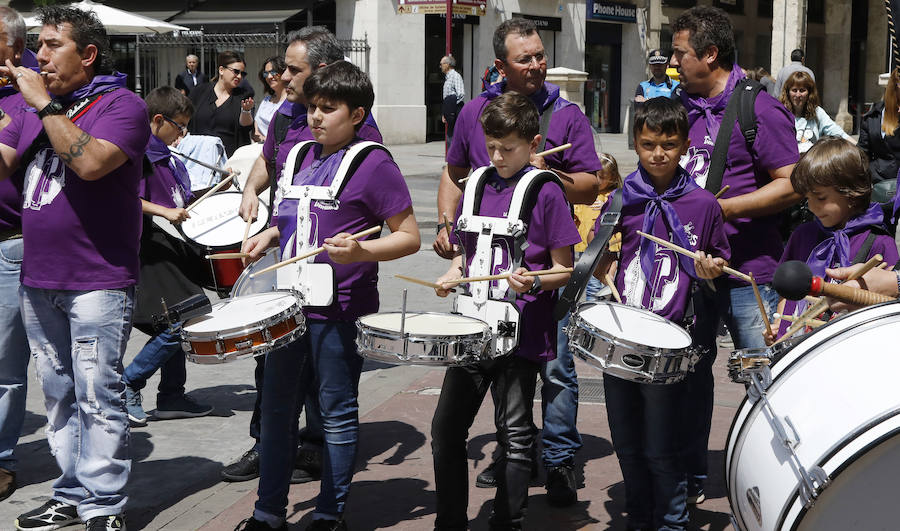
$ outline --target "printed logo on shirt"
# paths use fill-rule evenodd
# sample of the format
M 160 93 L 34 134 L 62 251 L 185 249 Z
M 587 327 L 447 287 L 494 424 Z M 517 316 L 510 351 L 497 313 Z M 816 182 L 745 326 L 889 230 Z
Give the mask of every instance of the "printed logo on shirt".
M 493 265 L 491 274 L 503 274 L 511 272 L 511 262 L 510 258 L 511 254 L 510 244 L 508 240 L 504 238 L 498 239 L 492 242 L 491 251 Z M 490 298 L 498 299 L 505 297 L 510 285 L 506 279 L 500 279 L 491 282 L 491 293 Z
M 313 202 L 313 206 L 321 210 L 331 211 L 335 211 L 339 209 L 340 205 L 339 200 L 332 200 L 328 201 L 322 200 L 318 200 Z
M 684 228 L 689 240 L 691 247 L 696 248 L 698 244 L 699 239 L 697 235 L 693 234 L 694 228 L 693 220 L 683 225 Z
M 47 147 L 39 150 L 35 157 L 28 165 L 25 172 L 25 184 L 23 208 L 37 211 L 41 210 L 42 206 L 51 204 L 55 198 L 65 186 L 65 165 L 52 148 Z
M 710 165 L 710 151 L 705 148 L 699 148 L 691 146 L 683 156 L 680 161 L 680 165 L 693 177 L 698 186 L 705 187 Z
M 176 207 L 180 208 L 184 208 L 184 200 L 177 186 L 170 188 L 171 198 Z
M 640 262 L 640 249 L 636 250 L 624 273 L 624 290 L 623 294 L 626 304 L 646 308 L 652 311 L 662 311 L 671 303 L 677 291 L 679 281 L 680 271 L 677 258 L 673 251 L 657 246 L 653 271 L 649 284 L 644 276 Z

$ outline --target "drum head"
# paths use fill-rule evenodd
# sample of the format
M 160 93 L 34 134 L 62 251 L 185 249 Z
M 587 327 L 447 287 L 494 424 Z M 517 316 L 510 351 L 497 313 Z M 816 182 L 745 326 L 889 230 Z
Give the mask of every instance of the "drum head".
M 265 322 L 299 304 L 297 297 L 293 293 L 283 292 L 256 294 L 225 300 L 214 305 L 210 313 L 187 321 L 183 329 L 186 336 L 197 335 L 220 334 L 259 327 L 259 323 Z
M 246 223 L 237 213 L 241 203 L 242 193 L 235 191 L 227 191 L 212 195 L 201 202 L 190 212 L 191 217 L 180 225 L 179 229 L 187 241 L 212 249 L 232 249 L 240 246 L 243 236 Z M 269 213 L 268 206 L 260 201 L 257 220 L 252 223 L 250 233 L 251 237 L 267 229 Z
M 628 342 L 656 348 L 671 349 L 685 349 L 691 345 L 691 337 L 686 331 L 674 323 L 647 310 L 610 302 L 599 302 L 584 306 L 579 310 L 579 316 L 586 322 L 609 335 Z
M 407 312 L 404 325 L 404 333 L 419 336 L 464 336 L 484 333 L 488 328 L 487 324 L 477 319 L 456 314 L 425 313 Z M 359 324 L 363 327 L 400 333 L 401 325 L 401 312 L 386 312 L 368 315 L 359 318 Z

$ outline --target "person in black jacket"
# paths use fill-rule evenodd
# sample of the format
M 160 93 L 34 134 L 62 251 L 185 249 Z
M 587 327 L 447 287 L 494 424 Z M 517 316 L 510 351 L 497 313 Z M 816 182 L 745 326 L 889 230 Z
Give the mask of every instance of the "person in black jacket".
M 190 54 L 185 59 L 186 69 L 177 75 L 175 82 L 175 87 L 181 91 L 187 97 L 193 89 L 200 84 L 206 82 L 206 76 L 198 69 L 199 59 L 196 55 Z
M 218 75 L 215 81 L 201 85 L 191 91 L 190 96 L 195 112 L 188 128 L 192 134 L 219 136 L 225 147 L 226 153 L 229 157 L 239 147 L 250 143 L 253 123 L 253 113 L 254 103 L 252 95 L 240 84 L 246 76 L 245 64 L 239 55 L 232 51 L 223 51 L 217 57 Z
M 896 193 L 898 170 L 900 166 L 900 86 L 900 68 L 895 68 L 890 76 L 883 100 L 879 102 L 864 116 L 861 124 L 858 145 L 869 157 L 869 171 L 873 184 L 872 200 L 881 203 L 889 201 Z

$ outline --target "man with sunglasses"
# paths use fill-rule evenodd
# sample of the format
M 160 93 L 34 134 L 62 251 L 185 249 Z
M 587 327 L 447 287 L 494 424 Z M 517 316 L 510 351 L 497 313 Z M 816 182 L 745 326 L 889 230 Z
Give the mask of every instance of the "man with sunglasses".
M 484 134 L 479 119 L 488 103 L 507 90 L 523 93 L 536 105 L 542 117 L 540 134 L 543 145 L 538 151 L 569 143 L 571 148 L 544 158 L 533 156 L 530 162 L 536 168 L 552 170 L 561 178 L 569 203 L 591 204 L 598 195 L 599 183 L 597 172 L 602 168 L 594 147 L 592 130 L 583 112 L 574 104 L 559 96 L 559 87 L 546 83 L 547 59 L 543 44 L 533 21 L 514 17 L 496 27 L 493 39 L 495 66 L 506 78 L 465 104 L 459 114 L 438 193 L 438 214 L 452 220 L 462 193 L 460 181 L 471 169 L 490 165 Z M 577 485 L 574 473 L 574 454 L 582 445 L 576 426 L 578 389 L 573 357 L 566 346 L 565 335 L 558 331 L 557 358 L 541 365 L 543 420 L 543 461 L 547 471 L 548 502 L 558 506 L 569 506 L 577 500 Z M 529 460 L 529 456 L 522 456 L 501 440 L 499 444 L 502 458 L 494 462 L 477 477 L 476 486 L 495 487 L 501 479 L 505 461 L 510 460 Z M 452 258 L 455 252 L 443 223 L 438 223 L 438 234 L 433 249 L 443 258 Z

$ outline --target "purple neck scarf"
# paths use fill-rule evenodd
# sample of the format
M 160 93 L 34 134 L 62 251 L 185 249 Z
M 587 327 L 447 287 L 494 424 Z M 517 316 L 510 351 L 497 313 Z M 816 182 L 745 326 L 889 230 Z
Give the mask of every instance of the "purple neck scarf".
M 312 146 L 314 158 L 312 164 L 302 169 L 296 173 L 292 181 L 294 185 L 303 186 L 324 186 L 335 174 L 346 152 L 358 139 L 354 138 L 351 142 L 342 148 L 324 158 L 321 158 L 322 145 L 317 143 Z
M 528 96 L 528 97 L 535 105 L 541 113 L 552 104 L 554 105 L 554 112 L 564 106 L 564 100 L 560 98 L 560 90 L 558 86 L 550 83 L 544 82 L 543 86 L 536 92 Z M 504 78 L 504 80 L 489 87 L 481 95 L 487 99 L 492 100 L 507 91 L 507 82 Z
M 700 117 L 706 117 L 707 134 L 714 143 L 719 131 L 724 110 L 736 85 L 745 77 L 740 67 L 734 65 L 729 75 L 725 88 L 721 94 L 707 99 L 698 95 L 690 94 L 686 91 L 682 91 L 682 101 L 688 111 L 689 124 L 694 124 Z
M 147 158 L 155 164 L 167 158 L 167 164 L 175 177 L 178 185 L 180 194 L 186 205 L 192 195 L 190 177 L 184 164 L 174 156 L 162 140 L 156 136 L 151 134 L 146 151 Z
M 674 208 L 669 202 L 699 188 L 690 175 L 679 166 L 676 174 L 669 186 L 661 195 L 656 192 L 651 179 L 645 172 L 643 167 L 639 165 L 638 170 L 625 179 L 623 190 L 623 206 L 630 206 L 644 204 L 644 217 L 642 231 L 652 235 L 654 226 L 659 215 L 662 214 L 666 225 L 670 229 L 676 244 L 686 249 L 693 250 L 686 232 Z M 642 271 L 647 282 L 651 280 L 654 268 L 657 244 L 649 239 L 640 244 L 640 262 Z M 679 264 L 692 278 L 697 278 L 692 259 L 677 253 Z
M 825 277 L 825 269 L 833 266 L 842 267 L 851 265 L 850 246 L 849 237 L 872 227 L 883 227 L 883 212 L 879 204 L 872 203 L 866 211 L 849 219 L 843 228 L 835 229 L 823 227 L 818 217 L 815 221 L 820 230 L 829 236 L 814 248 L 806 261 L 814 275 Z
M 62 95 L 55 98 L 64 105 L 68 105 L 85 97 L 91 96 L 116 88 L 126 88 L 126 83 L 127 75 L 115 71 L 112 75 L 95 75 L 88 84 L 83 86 L 68 94 Z

